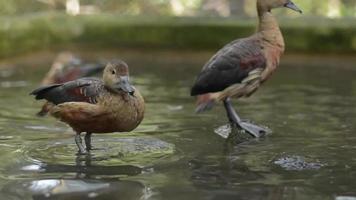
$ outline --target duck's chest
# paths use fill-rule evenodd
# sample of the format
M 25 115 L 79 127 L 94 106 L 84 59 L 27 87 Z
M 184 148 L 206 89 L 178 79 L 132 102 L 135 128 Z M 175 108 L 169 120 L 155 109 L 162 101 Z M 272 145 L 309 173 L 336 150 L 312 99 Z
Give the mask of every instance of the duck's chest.
M 284 47 L 278 46 L 268 46 L 264 48 L 264 55 L 266 59 L 266 65 L 265 69 L 262 74 L 262 81 L 264 81 L 268 79 L 277 68 L 279 66 L 280 60 L 281 57 L 284 51 Z
M 128 94 L 123 93 L 123 94 L 118 93 L 120 94 L 105 93 L 98 98 L 98 104 L 103 107 L 106 111 L 111 113 L 114 117 L 117 116 L 129 115 L 137 109 L 137 98 Z
M 122 131 L 124 130 L 126 131 L 130 130 L 134 128 L 142 121 L 144 114 L 144 102 L 142 97 L 137 90 L 134 95 L 130 95 L 126 93 L 112 94 L 108 93 L 103 95 L 99 98 L 98 103 L 104 110 L 106 110 L 108 120 L 115 124 L 116 128 Z

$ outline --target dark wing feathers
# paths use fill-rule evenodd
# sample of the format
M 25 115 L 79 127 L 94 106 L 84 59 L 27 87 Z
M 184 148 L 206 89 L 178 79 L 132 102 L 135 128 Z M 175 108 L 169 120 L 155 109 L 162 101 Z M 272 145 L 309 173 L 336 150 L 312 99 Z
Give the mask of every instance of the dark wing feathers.
M 206 64 L 201 72 L 198 76 L 194 85 L 191 91 L 192 96 L 208 93 L 216 92 L 221 91 L 230 86 L 234 84 L 239 83 L 248 76 L 249 72 L 257 68 L 265 68 L 266 63 L 266 59 L 263 54 L 262 49 L 257 39 L 247 38 L 246 39 L 236 40 L 230 43 L 224 47 L 213 56 Z
M 36 99 L 45 99 L 50 102 L 55 104 L 59 104 L 67 102 L 86 102 L 94 104 L 97 103 L 97 97 L 101 94 L 104 89 L 104 85 L 102 81 L 98 79 L 92 78 L 83 78 L 61 84 L 46 86 L 41 87 L 33 91 L 31 94 L 36 96 Z
M 50 90 L 51 90 L 62 85 L 63 84 L 54 84 L 52 85 L 42 86 L 36 89 L 29 94 L 31 95 L 35 95 L 36 100 L 42 99 L 44 98 L 43 95 Z

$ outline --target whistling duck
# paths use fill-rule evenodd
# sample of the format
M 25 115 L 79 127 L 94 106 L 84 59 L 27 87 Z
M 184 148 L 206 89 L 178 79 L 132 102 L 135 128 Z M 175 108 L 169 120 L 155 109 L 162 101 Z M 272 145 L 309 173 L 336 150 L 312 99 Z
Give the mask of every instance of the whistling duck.
M 105 65 L 101 63 L 84 63 L 78 58 L 69 52 L 62 52 L 57 56 L 52 65 L 50 69 L 43 79 L 41 84 L 44 85 L 62 83 L 74 80 L 80 78 L 84 77 L 91 76 L 100 72 L 104 69 Z M 36 115 L 42 117 L 47 115 L 50 106 L 48 102 L 46 102 L 41 109 Z
M 259 24 L 257 32 L 251 36 L 233 41 L 225 46 L 220 50 L 207 62 L 198 76 L 191 90 L 191 96 L 197 96 L 197 107 L 196 112 L 199 113 L 212 108 L 215 103 L 222 101 L 226 110 L 228 118 L 232 124 L 244 130 L 253 137 L 260 137 L 267 133 L 267 130 L 251 123 L 245 122 L 241 120 L 232 106 L 231 101 L 231 97 L 248 97 L 256 91 L 262 83 L 266 81 L 275 70 L 279 64 L 280 58 L 284 51 L 285 47 L 284 40 L 277 21 L 270 11 L 275 8 L 285 7 L 301 13 L 303 12 L 290 0 L 257 0 L 257 8 L 259 19 Z
M 95 78 L 83 78 L 61 84 L 55 84 L 41 87 L 35 90 L 31 93 L 37 100 L 44 99 L 53 104 L 49 111 L 51 115 L 70 125 L 76 133 L 75 141 L 79 149 L 79 154 L 84 154 L 92 149 L 91 142 L 91 133 L 98 133 L 125 132 L 131 131 L 137 127 L 143 119 L 144 113 L 144 100 L 139 91 L 129 84 L 129 71 L 126 63 L 117 59 L 107 64 L 103 73 L 103 80 Z M 82 145 L 81 132 L 86 132 L 85 139 L 86 148 Z

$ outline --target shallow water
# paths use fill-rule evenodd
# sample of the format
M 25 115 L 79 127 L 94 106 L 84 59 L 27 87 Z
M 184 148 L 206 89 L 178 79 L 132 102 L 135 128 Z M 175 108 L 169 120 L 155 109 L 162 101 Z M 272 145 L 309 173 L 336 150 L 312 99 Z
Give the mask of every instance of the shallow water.
M 214 132 L 217 129 L 228 131 L 225 126 L 227 122 L 222 106 L 215 107 L 213 111 L 200 115 L 194 115 L 194 99 L 189 96 L 189 88 L 195 76 L 210 53 L 180 52 L 127 52 L 122 50 L 116 52 L 106 51 L 93 53 L 81 52 L 83 57 L 90 59 L 115 57 L 119 55 L 129 63 L 133 82 L 142 92 L 147 102 L 145 121 L 132 133 L 118 134 L 94 135 L 93 144 L 97 149 L 89 156 L 75 157 L 76 148 L 71 130 L 65 125 L 51 118 L 39 118 L 34 116 L 41 104 L 28 95 L 31 90 L 37 87 L 54 54 L 43 53 L 12 59 L 0 66 L 0 199 L 72 199 L 76 198 L 119 199 L 271 199 L 356 199 L 356 132 L 356 106 L 356 68 L 348 67 L 349 63 L 345 58 L 326 63 L 323 58 L 303 61 L 303 57 L 291 58 L 284 62 L 272 79 L 251 98 L 235 101 L 235 106 L 243 118 L 248 118 L 273 130 L 272 134 L 260 139 L 251 139 L 241 136 L 232 137 L 227 141 Z M 234 129 L 232 134 L 239 134 Z

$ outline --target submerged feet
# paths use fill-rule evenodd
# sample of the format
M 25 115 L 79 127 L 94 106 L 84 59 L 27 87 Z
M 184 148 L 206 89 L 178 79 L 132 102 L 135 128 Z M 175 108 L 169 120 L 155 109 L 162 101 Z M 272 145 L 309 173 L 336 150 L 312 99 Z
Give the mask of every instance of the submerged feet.
M 86 133 L 84 140 L 85 139 L 86 150 L 88 151 L 92 150 L 91 139 L 91 137 L 92 133 Z
M 262 137 L 270 132 L 270 130 L 261 127 L 256 125 L 249 122 L 243 121 L 241 119 L 237 114 L 231 103 L 231 102 L 230 98 L 226 98 L 228 99 L 224 100 L 224 104 L 227 114 L 228 117 L 231 124 L 235 125 L 239 128 L 243 129 L 244 130 L 253 137 L 257 138 Z
M 85 138 L 84 136 L 85 144 L 85 148 L 82 142 L 81 133 L 77 133 L 75 137 L 75 141 L 78 148 L 78 154 L 81 155 L 86 155 L 91 149 L 92 151 L 91 138 L 91 133 L 86 133 Z
M 82 143 L 82 139 L 80 133 L 77 133 L 75 136 L 75 142 L 78 148 L 78 154 L 81 155 L 86 154 L 87 152 Z

